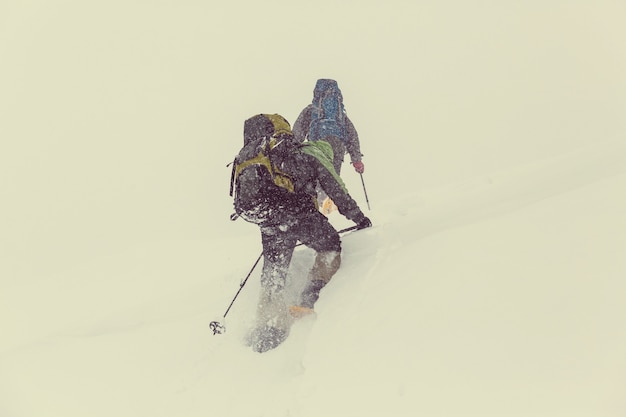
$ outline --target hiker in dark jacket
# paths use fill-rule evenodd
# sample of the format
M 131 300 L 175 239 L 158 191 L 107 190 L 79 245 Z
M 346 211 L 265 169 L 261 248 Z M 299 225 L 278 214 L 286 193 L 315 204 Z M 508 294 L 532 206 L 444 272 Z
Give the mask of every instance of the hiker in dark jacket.
M 314 141 L 323 140 L 331 144 L 334 154 L 333 163 L 336 173 L 340 173 L 345 154 L 349 154 L 354 169 L 359 173 L 364 173 L 364 167 L 358 134 L 353 124 L 347 115 L 343 103 L 343 97 L 336 81 L 331 79 L 318 79 L 314 89 L 312 102 L 303 109 L 294 123 L 293 132 L 296 139 L 301 142 L 307 140 Z M 316 119 L 321 111 L 323 98 L 328 92 L 338 99 L 337 113 L 332 115 L 326 114 L 320 117 L 334 118 L 339 125 L 339 129 L 331 129 L 325 132 L 318 133 L 312 129 L 312 121 Z
M 316 252 L 314 264 L 308 273 L 307 283 L 298 304 L 292 308 L 292 313 L 296 314 L 313 307 L 321 291 L 340 267 L 341 242 L 339 234 L 324 215 L 316 209 L 316 187 L 318 183 L 335 202 L 340 213 L 357 224 L 358 228 L 370 227 L 371 223 L 348 193 L 343 183 L 334 170 L 329 156 L 332 152 L 329 145 L 323 142 L 316 144 L 300 144 L 294 137 L 286 120 L 280 115 L 259 114 L 244 122 L 244 147 L 235 160 L 233 178 L 236 213 L 247 221 L 258 224 L 260 228 L 264 259 L 261 280 L 262 289 L 257 312 L 257 327 L 250 336 L 250 343 L 256 351 L 262 352 L 275 347 L 286 338 L 292 318 L 283 291 L 293 252 L 298 241 L 311 248 Z

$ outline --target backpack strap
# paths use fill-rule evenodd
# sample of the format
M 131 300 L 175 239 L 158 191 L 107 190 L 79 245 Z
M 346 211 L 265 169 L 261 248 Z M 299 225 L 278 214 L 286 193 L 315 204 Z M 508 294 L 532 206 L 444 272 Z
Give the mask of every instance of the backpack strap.
M 290 176 L 273 165 L 268 157 L 262 151 L 258 155 L 239 164 L 233 167 L 233 184 L 239 175 L 244 169 L 254 165 L 265 167 L 270 174 L 275 185 L 279 187 L 283 188 L 292 193 L 295 191 L 293 182 Z M 232 192 L 232 185 L 231 190 Z
M 235 158 L 231 164 L 232 164 L 231 176 L 230 183 L 230 192 L 229 194 L 231 198 L 233 195 L 234 189 L 235 175 L 237 163 L 237 158 Z

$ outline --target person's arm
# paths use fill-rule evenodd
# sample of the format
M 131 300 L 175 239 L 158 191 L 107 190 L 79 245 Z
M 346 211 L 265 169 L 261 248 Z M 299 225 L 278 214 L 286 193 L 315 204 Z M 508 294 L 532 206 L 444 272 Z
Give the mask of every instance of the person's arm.
M 362 154 L 360 148 L 360 142 L 358 134 L 353 124 L 350 119 L 346 117 L 345 121 L 346 123 L 346 149 L 350 157 L 352 162 L 361 161 L 363 155 Z
M 338 175 L 331 173 L 329 169 L 335 170 L 332 166 L 328 167 L 316 160 L 315 161 L 318 181 L 321 187 L 324 191 L 331 199 L 337 207 L 340 213 L 348 219 L 354 221 L 360 228 L 371 227 L 371 222 L 364 214 L 356 202 L 349 194 L 344 184 L 340 183 L 337 179 Z
M 311 114 L 310 105 L 303 109 L 294 123 L 292 129 L 294 136 L 299 143 L 301 143 L 305 141 L 307 137 L 310 123 Z

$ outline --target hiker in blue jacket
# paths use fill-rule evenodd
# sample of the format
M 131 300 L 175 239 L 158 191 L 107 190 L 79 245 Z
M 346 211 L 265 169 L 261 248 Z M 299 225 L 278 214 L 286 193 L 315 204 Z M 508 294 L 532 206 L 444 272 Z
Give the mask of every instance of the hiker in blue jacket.
M 293 126 L 293 134 L 299 142 L 324 140 L 332 146 L 334 156 L 333 162 L 336 172 L 340 174 L 345 154 L 349 154 L 353 167 L 357 173 L 364 173 L 364 167 L 358 134 L 353 124 L 347 115 L 343 102 L 343 97 L 336 81 L 331 79 L 318 79 L 314 89 L 312 103 L 306 106 L 300 113 Z
M 337 174 L 340 174 L 345 154 L 347 153 L 356 172 L 362 174 L 365 168 L 362 159 L 358 134 L 353 124 L 346 113 L 341 92 L 336 81 L 331 79 L 318 79 L 314 89 L 312 102 L 303 109 L 296 120 L 293 127 L 293 133 L 296 139 L 301 143 L 306 140 L 310 142 L 325 141 L 331 145 L 333 153 L 333 165 Z M 329 214 L 336 207 L 331 198 L 327 198 L 327 194 L 318 187 L 318 205 L 325 214 Z

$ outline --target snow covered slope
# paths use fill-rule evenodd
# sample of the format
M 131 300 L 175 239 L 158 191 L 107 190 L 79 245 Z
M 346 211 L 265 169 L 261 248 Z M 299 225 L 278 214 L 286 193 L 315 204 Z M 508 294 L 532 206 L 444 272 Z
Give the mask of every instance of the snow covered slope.
M 626 140 L 626 4 L 612 0 L 539 2 L 396 0 L 383 2 L 290 1 L 109 0 L 105 2 L 26 0 L 0 3 L 0 417 L 124 417 L 265 416 L 269 417 L 476 416 L 622 417 L 626 414 L 625 294 Z M 343 266 L 320 298 L 317 315 L 298 322 L 284 346 L 259 356 L 240 343 L 250 325 L 259 286 L 256 270 L 226 319 L 227 334 L 212 336 L 207 325 L 222 315 L 261 250 L 257 229 L 248 223 L 227 221 L 233 205 L 228 197 L 229 163 L 240 147 L 243 120 L 257 113 L 280 113 L 292 122 L 310 99 L 316 78 L 336 78 L 362 141 L 373 228 L 344 236 Z M 359 177 L 346 165 L 342 176 L 361 207 L 366 207 Z M 311 252 L 301 247 L 294 258 L 294 285 L 311 262 Z M 332 216 L 338 228 L 347 224 L 341 217 Z
M 3 292 L 3 309 L 15 320 L 2 334 L 7 337 L 0 353 L 2 408 L 6 416 L 197 416 L 215 413 L 224 416 L 481 415 L 618 416 L 624 409 L 626 331 L 625 283 L 626 214 L 626 153 L 623 146 L 608 146 L 590 153 L 577 153 L 427 193 L 406 194 L 376 205 L 371 215 L 376 227 L 344 236 L 344 265 L 319 299 L 317 316 L 297 322 L 289 339 L 275 350 L 257 355 L 240 342 L 252 318 L 258 285 L 257 269 L 226 319 L 227 333 L 213 337 L 206 325 L 222 314 L 256 256 L 259 246 L 256 230 L 236 239 L 215 241 L 182 241 L 142 247 L 27 286 L 17 285 Z M 294 264 L 298 273 L 311 261 L 308 249 L 298 249 Z M 220 253 L 230 261 L 215 267 L 202 261 L 208 253 Z M 334 214 L 332 219 L 340 228 L 346 221 Z

